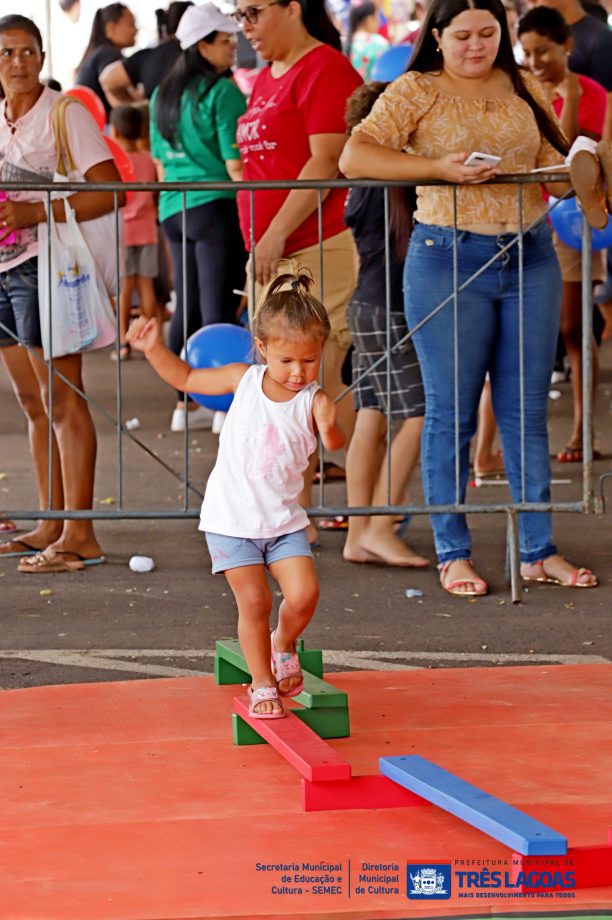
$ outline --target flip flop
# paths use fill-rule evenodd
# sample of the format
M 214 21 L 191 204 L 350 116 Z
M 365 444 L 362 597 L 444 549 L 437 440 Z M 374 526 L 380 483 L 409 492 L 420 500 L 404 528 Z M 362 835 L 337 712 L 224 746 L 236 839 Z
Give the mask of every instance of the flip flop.
M 14 539 L 0 544 L 0 558 L 9 558 L 31 556 L 35 555 L 41 552 L 41 547 L 35 547 L 23 540 Z M 5 547 L 19 547 L 15 551 L 11 550 L 7 551 Z
M 566 446 L 561 452 L 556 455 L 557 462 L 564 463 L 582 463 L 584 458 L 582 447 L 576 447 Z M 597 461 L 602 459 L 602 455 L 600 451 L 596 449 L 593 449 L 592 454 L 593 461 Z
M 8 533 L 15 532 L 19 529 L 17 525 L 12 521 L 10 520 L 4 520 L 0 522 L 0 533 Z
M 274 687 L 262 687 L 255 689 L 248 687 L 249 705 L 249 717 L 256 719 L 277 719 L 286 717 L 287 715 L 279 698 L 279 691 Z M 255 711 L 255 707 L 260 703 L 269 701 L 276 702 L 281 706 L 281 710 L 274 712 L 259 712 Z
M 612 208 L 612 149 L 609 142 L 602 140 L 597 145 L 597 153 L 603 173 L 605 181 L 607 197 L 608 209 Z
M 502 466 L 493 470 L 482 470 L 474 469 L 474 477 L 480 479 L 494 479 L 505 475 L 506 471 L 504 467 Z
M 18 565 L 18 572 L 33 574 L 43 573 L 41 574 L 81 571 L 87 566 L 107 563 L 104 555 L 96 557 L 85 557 L 75 552 L 54 550 L 50 547 L 42 552 L 38 552 L 31 558 L 23 558 Z M 74 559 L 61 558 L 67 556 Z
M 603 176 L 599 160 L 596 156 L 585 150 L 580 150 L 572 158 L 569 169 L 570 181 L 590 226 L 596 229 L 604 230 L 608 222 L 608 213 L 606 205 L 606 199 L 603 189 Z
M 330 518 L 319 518 L 316 525 L 319 529 L 323 530 L 344 531 L 348 530 L 348 517 L 340 515 Z

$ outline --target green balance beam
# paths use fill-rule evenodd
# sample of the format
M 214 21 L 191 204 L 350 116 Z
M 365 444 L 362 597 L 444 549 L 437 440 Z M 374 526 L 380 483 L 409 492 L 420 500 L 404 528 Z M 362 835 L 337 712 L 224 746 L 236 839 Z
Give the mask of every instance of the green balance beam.
M 349 709 L 343 708 L 291 708 L 292 714 L 299 718 L 323 739 L 350 737 Z M 238 746 L 268 743 L 256 731 L 237 714 L 233 712 L 232 719 L 233 743 Z
M 322 674 L 322 654 L 320 650 L 305 650 L 297 652 L 303 670 L 304 690 L 293 699 L 309 709 L 331 708 L 329 709 L 348 708 L 348 695 L 322 679 L 318 674 Z M 250 675 L 243 655 L 238 640 L 226 639 L 216 641 L 215 678 L 217 684 L 246 683 L 250 682 Z

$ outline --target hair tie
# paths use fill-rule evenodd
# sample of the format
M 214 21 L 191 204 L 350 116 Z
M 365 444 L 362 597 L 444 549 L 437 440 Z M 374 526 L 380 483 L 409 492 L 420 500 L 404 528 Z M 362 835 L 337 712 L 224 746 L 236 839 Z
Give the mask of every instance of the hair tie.
M 291 285 L 292 289 L 296 292 L 299 291 L 300 287 L 301 287 L 301 283 L 299 279 L 297 279 L 293 281 L 292 280 Z

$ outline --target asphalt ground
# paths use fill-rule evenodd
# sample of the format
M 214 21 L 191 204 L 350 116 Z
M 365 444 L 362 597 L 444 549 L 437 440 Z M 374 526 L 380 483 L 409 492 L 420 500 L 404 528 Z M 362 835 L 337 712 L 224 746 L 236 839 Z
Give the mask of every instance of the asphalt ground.
M 601 580 L 596 590 L 572 590 L 546 585 L 531 585 L 521 604 L 512 605 L 504 573 L 506 523 L 504 515 L 474 515 L 471 519 L 478 570 L 491 586 L 490 596 L 471 600 L 447 596 L 439 589 L 435 567 L 423 572 L 347 564 L 341 559 L 342 534 L 322 532 L 316 558 L 322 589 L 320 607 L 305 637 L 307 646 L 325 649 L 326 670 L 427 668 L 612 661 L 612 580 L 611 576 L 612 518 L 608 515 L 558 514 L 554 526 L 560 549 L 570 560 L 592 567 Z M 190 675 L 212 671 L 215 639 L 237 634 L 234 603 L 224 578 L 211 575 L 208 557 L 196 520 L 112 520 L 96 524 L 109 563 L 78 573 L 34 576 L 16 573 L 17 560 L 0 560 L 0 687 L 8 689 L 41 685 Z M 137 355 L 123 365 L 124 419 L 139 418 L 138 438 L 180 474 L 183 467 L 183 436 L 168 431 L 174 394 L 157 379 L 143 358 Z M 24 418 L 0 367 L 0 508 L 35 509 L 36 498 Z M 182 484 L 150 456 L 124 438 L 124 508 L 153 510 L 183 507 Z M 99 442 L 95 508 L 117 510 L 117 436 L 114 427 L 94 410 Z M 595 424 L 605 456 L 595 466 L 597 477 L 612 468 L 612 341 L 602 348 L 602 373 Z M 104 351 L 85 356 L 86 392 L 115 415 L 115 368 Z M 215 457 L 217 438 L 209 432 L 190 432 L 189 447 L 192 481 L 202 491 Z M 561 450 L 568 432 L 571 407 L 569 384 L 561 384 L 561 398 L 550 402 L 551 452 Z M 554 500 L 579 500 L 581 493 L 581 466 L 553 463 L 553 479 L 569 480 L 553 487 Z M 407 538 L 416 550 L 434 560 L 429 520 L 424 515 L 412 521 Z M 470 489 L 470 499 L 497 501 L 508 492 L 503 484 Z M 127 563 L 134 554 L 153 557 L 156 569 L 148 574 L 132 574 Z M 343 483 L 326 486 L 326 497 L 340 505 L 345 499 Z M 405 592 L 412 587 L 424 592 L 422 597 L 408 598 Z M 189 507 L 197 510 L 200 501 L 193 495 Z M 412 494 L 420 500 L 420 486 L 416 482 Z

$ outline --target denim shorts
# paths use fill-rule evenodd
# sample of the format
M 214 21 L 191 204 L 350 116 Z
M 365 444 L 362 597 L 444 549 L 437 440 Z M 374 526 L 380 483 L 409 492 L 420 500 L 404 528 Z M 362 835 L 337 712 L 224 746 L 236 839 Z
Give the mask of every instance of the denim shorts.
M 312 558 L 312 552 L 310 548 L 305 529 L 271 538 L 255 539 L 227 536 L 209 532 L 205 533 L 207 543 L 212 562 L 212 573 L 216 574 L 235 568 L 252 565 L 268 565 L 288 558 L 302 556 Z
M 11 269 L 0 272 L 0 325 L 0 347 L 22 344 L 41 347 L 42 343 L 39 312 L 38 289 L 38 269 L 37 258 L 33 257 Z

